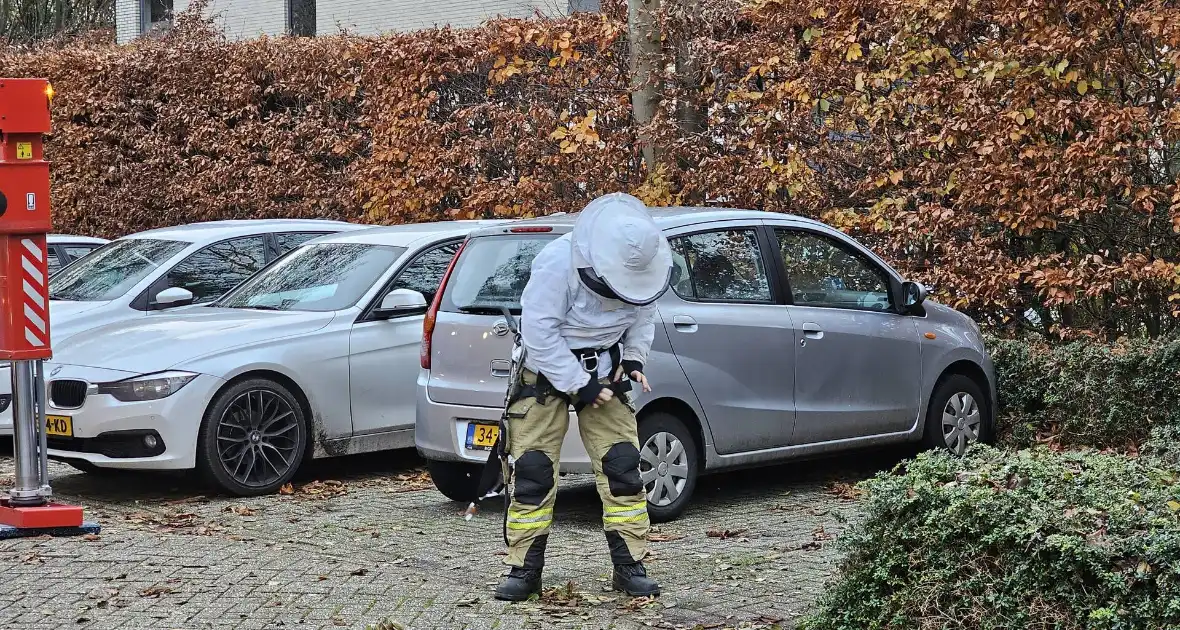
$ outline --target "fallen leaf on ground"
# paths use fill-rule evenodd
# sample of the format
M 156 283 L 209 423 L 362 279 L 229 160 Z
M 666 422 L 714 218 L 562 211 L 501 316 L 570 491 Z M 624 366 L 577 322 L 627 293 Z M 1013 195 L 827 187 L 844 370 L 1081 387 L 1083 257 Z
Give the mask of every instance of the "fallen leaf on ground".
M 350 572 L 350 575 L 355 576 L 363 576 L 368 573 L 367 569 L 360 568 Z
M 813 532 L 813 539 L 817 541 L 823 541 L 830 540 L 834 537 L 825 531 L 822 525 L 816 528 Z
M 279 491 L 281 493 L 279 494 L 288 495 L 294 494 L 295 490 L 292 483 L 287 483 L 282 486 Z
M 89 541 L 96 541 L 100 540 L 100 536 L 95 534 L 85 534 L 83 537 L 84 540 Z
M 648 542 L 663 542 L 672 541 L 684 538 L 684 535 L 664 533 L 649 533 L 648 538 Z
M 858 500 L 864 495 L 864 491 L 855 485 L 843 482 L 835 482 L 829 486 L 829 491 L 841 499 L 846 500 Z
M 209 503 L 210 499 L 202 495 L 191 497 L 167 501 L 163 505 L 178 505 L 198 503 Z
M 161 595 L 168 594 L 175 592 L 173 588 L 161 585 L 155 585 L 139 592 L 140 597 L 160 597 Z
M 723 529 L 712 529 L 707 531 L 706 535 L 711 538 L 727 539 L 739 536 L 747 532 L 749 529 L 741 528 L 733 530 Z
M 87 595 L 88 599 L 108 600 L 118 595 L 120 591 L 117 588 L 103 587 L 91 590 Z
M 137 512 L 123 517 L 131 526 L 141 526 L 145 525 L 160 531 L 202 535 L 209 535 L 221 528 L 200 522 L 197 514 L 188 512 L 159 514 L 147 512 Z
M 292 492 L 298 497 L 311 499 L 324 499 L 331 498 L 347 494 L 347 489 L 342 482 L 333 480 L 326 480 L 322 481 L 313 481 L 298 487 Z
M 545 589 L 539 599 L 546 604 L 555 605 L 566 607 L 577 607 L 581 602 L 581 597 L 576 588 L 576 584 L 572 580 L 560 587 Z
M 647 596 L 649 597 L 636 597 L 624 602 L 620 607 L 625 610 L 636 611 L 650 606 L 658 601 L 656 597 Z
M 390 490 L 395 493 L 419 491 L 432 489 L 434 485 L 433 481 L 428 472 L 424 468 L 411 471 L 396 475 L 389 479 L 392 486 Z
M 234 513 L 241 516 L 251 516 L 255 515 L 255 511 L 247 506 L 239 505 L 226 506 L 225 511 Z

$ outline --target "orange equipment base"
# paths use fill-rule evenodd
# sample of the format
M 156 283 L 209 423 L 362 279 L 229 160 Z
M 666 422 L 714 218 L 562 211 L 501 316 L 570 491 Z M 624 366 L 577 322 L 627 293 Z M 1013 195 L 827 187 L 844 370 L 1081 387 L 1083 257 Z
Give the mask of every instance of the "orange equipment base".
M 52 528 L 81 527 L 83 523 L 83 507 L 56 503 L 51 501 L 41 506 L 29 507 L 9 505 L 9 499 L 0 499 L 0 524 L 23 529 L 39 529 Z

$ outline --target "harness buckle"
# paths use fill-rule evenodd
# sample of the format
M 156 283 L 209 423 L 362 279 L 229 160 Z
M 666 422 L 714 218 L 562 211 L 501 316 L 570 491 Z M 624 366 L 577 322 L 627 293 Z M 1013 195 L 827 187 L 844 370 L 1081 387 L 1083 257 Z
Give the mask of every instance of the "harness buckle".
M 584 370 L 589 373 L 597 375 L 599 368 L 599 357 L 598 353 L 587 353 L 579 355 L 579 360 Z

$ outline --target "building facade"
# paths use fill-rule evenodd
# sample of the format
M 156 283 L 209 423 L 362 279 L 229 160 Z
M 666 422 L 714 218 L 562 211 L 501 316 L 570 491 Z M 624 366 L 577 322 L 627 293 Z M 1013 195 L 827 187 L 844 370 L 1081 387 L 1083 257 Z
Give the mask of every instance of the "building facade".
M 212 0 L 207 9 L 230 39 L 287 35 L 307 36 L 335 34 L 345 32 L 363 35 L 411 31 L 441 26 L 469 27 L 497 17 L 530 17 L 536 14 L 561 15 L 576 11 L 598 11 L 600 0 L 250 0 Z M 125 43 L 155 30 L 169 28 L 173 14 L 187 10 L 190 0 L 116 0 L 116 36 L 119 43 Z

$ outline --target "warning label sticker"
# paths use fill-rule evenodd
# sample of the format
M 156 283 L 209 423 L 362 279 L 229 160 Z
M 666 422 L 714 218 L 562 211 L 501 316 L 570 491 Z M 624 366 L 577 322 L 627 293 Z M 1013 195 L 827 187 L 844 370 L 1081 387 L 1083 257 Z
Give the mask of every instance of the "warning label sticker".
M 25 160 L 32 159 L 33 155 L 32 147 L 32 143 L 26 142 L 18 142 L 16 145 L 16 155 L 18 160 Z

